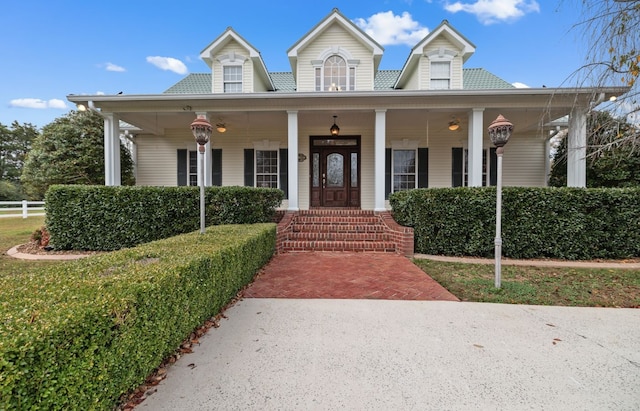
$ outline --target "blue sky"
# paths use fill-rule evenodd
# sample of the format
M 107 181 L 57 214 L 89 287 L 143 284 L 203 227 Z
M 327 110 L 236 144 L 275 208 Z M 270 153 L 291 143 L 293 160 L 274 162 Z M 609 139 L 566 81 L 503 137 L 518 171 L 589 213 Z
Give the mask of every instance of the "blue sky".
M 220 1 L 111 0 L 107 1 L 44 0 L 3 1 L 0 29 L 0 53 L 3 57 L 0 67 L 0 123 L 9 126 L 14 120 L 41 127 L 75 108 L 66 99 L 67 94 L 138 94 L 161 93 L 189 73 L 207 72 L 208 68 L 199 58 L 199 52 L 230 26 L 260 51 L 269 71 L 291 71 L 286 54 L 286 50 L 336 7 L 346 16 L 364 29 L 386 49 L 380 69 L 401 69 L 412 46 L 445 19 L 476 46 L 476 53 L 467 61 L 466 68 L 482 67 L 511 83 L 520 83 L 529 87 L 562 86 L 567 77 L 583 63 L 584 48 L 577 32 L 571 28 L 580 18 L 571 1 L 550 0 L 280 0 L 276 2 L 247 0 Z

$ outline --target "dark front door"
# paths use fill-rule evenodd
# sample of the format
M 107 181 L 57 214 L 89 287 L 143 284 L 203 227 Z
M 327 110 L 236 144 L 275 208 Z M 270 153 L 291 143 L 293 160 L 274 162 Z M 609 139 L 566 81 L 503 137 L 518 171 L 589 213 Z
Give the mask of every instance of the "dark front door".
M 355 137 L 347 138 L 324 138 L 312 137 L 311 144 L 311 206 L 320 207 L 360 207 L 360 185 L 359 170 L 360 166 L 359 139 Z

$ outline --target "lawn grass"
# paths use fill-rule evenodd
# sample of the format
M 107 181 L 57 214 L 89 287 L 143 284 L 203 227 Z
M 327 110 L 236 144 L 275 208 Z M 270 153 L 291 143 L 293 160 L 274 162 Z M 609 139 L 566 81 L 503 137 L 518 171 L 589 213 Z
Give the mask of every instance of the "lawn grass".
M 24 219 L 20 217 L 10 218 L 0 218 L 0 250 L 2 253 L 0 256 L 0 276 L 11 275 L 18 275 L 24 272 L 36 270 L 41 267 L 53 264 L 60 264 L 64 262 L 42 261 L 22 260 L 11 257 L 6 254 L 8 250 L 17 245 L 27 243 L 30 239 L 32 233 L 44 224 L 44 216 L 37 216 Z
M 429 260 L 415 260 L 414 262 L 426 273 L 463 301 L 517 304 L 568 306 L 613 307 L 640 308 L 640 270 L 626 269 L 608 269 L 562 268 L 523 266 L 502 266 L 502 274 L 501 289 L 496 289 L 494 285 L 495 271 L 494 265 L 440 262 Z

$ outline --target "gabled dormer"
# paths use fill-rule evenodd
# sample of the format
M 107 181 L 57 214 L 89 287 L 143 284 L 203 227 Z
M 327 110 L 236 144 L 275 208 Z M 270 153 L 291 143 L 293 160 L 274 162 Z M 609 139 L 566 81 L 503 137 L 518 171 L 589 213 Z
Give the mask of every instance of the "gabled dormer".
M 383 54 L 383 48 L 374 40 L 336 9 L 333 9 L 331 13 L 294 44 L 287 52 L 297 87 L 297 91 L 339 91 L 374 90 L 374 78 Z
M 210 67 L 212 80 L 211 93 L 245 93 L 271 91 L 275 89 L 259 51 L 250 44 L 229 26 L 226 31 L 205 48 L 200 54 L 201 59 Z
M 398 89 L 420 90 L 463 89 L 463 65 L 475 51 L 475 46 L 450 25 L 445 19 L 441 24 L 437 27 L 412 49 L 408 58 L 394 87 Z

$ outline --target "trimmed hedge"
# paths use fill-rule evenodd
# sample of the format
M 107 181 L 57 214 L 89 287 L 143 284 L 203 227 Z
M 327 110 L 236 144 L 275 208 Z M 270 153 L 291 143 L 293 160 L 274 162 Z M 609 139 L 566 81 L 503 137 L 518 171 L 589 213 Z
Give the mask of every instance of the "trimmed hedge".
M 502 250 L 505 257 L 525 259 L 532 258 L 552 258 L 572 260 L 603 259 L 620 259 L 640 256 L 640 188 L 610 189 L 558 188 L 535 188 L 507 187 L 503 189 L 502 222 Z M 395 193 L 389 197 L 394 217 L 398 223 L 415 228 L 415 252 L 429 254 L 489 257 L 494 257 L 496 187 L 480 188 L 453 188 L 419 189 Z
M 88 250 L 111 251 L 197 230 L 200 225 L 200 200 L 199 187 L 168 187 L 55 185 L 48 190 L 45 197 L 46 217 L 45 223 L 51 237 L 50 244 L 57 249 L 68 250 Z M 276 189 L 241 187 L 207 187 L 205 191 L 206 225 L 233 224 L 251 224 L 261 222 L 272 222 L 275 211 L 284 198 L 284 192 Z
M 227 225 L 208 228 L 206 234 L 192 233 L 63 264 L 57 264 L 42 272 L 0 278 L 0 409 L 87 410 L 112 410 L 121 395 L 138 386 L 169 355 L 175 351 L 190 332 L 220 311 L 271 257 L 275 246 L 275 223 L 250 225 Z

